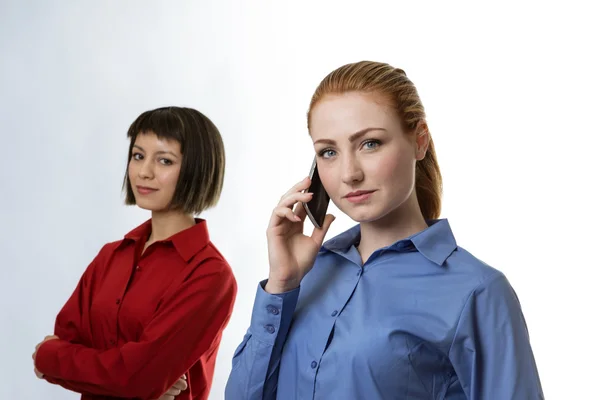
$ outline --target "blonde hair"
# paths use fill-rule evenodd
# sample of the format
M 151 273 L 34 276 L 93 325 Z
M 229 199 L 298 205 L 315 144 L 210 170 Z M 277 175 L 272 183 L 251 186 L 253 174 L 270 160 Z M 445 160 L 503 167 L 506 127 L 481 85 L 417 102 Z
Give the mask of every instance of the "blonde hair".
M 395 68 L 385 63 L 369 61 L 363 61 L 345 65 L 328 74 L 321 82 L 312 96 L 307 117 L 309 130 L 310 130 L 311 110 L 326 94 L 338 94 L 349 92 L 379 93 L 390 101 L 400 117 L 406 131 L 411 135 L 423 126 L 426 126 L 426 116 L 424 108 L 415 86 L 402 69 Z M 439 218 L 441 212 L 442 178 L 435 151 L 433 142 L 429 136 L 429 144 L 425 157 L 416 163 L 415 187 L 420 209 L 424 218 L 429 220 Z

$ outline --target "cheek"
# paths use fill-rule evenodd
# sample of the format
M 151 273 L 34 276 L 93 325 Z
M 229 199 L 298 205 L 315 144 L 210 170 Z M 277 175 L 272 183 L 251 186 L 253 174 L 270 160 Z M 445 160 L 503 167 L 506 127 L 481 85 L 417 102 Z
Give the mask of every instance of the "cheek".
M 322 184 L 325 189 L 330 196 L 334 195 L 336 188 L 335 184 L 336 180 L 334 168 L 319 168 L 319 175 Z
M 157 177 L 161 184 L 163 186 L 171 188 L 174 191 L 179 177 L 179 168 L 174 168 L 169 168 L 162 171 L 159 177 Z
M 129 162 L 128 165 L 127 171 L 129 179 L 131 180 L 131 179 L 135 174 L 135 168 L 133 163 Z
M 406 152 L 390 152 L 379 159 L 377 165 L 372 165 L 372 176 L 376 176 L 381 182 L 398 187 L 399 186 L 411 186 L 414 178 L 414 159 Z

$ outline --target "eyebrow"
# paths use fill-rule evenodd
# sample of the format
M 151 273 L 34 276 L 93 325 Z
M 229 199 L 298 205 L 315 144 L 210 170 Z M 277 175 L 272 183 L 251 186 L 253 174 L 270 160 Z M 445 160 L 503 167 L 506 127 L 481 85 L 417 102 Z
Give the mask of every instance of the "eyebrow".
M 351 135 L 348 140 L 351 142 L 353 142 L 360 138 L 369 132 L 378 130 L 381 131 L 386 131 L 386 129 L 377 127 L 370 127 L 361 130 Z M 313 145 L 318 143 L 331 144 L 335 144 L 335 141 L 330 139 L 319 139 L 313 143 Z
M 158 151 L 154 154 L 160 155 L 161 154 L 170 154 L 176 158 L 178 158 L 176 154 L 170 151 Z M 134 144 L 133 148 L 137 148 L 142 151 L 145 152 L 145 151 L 141 146 Z

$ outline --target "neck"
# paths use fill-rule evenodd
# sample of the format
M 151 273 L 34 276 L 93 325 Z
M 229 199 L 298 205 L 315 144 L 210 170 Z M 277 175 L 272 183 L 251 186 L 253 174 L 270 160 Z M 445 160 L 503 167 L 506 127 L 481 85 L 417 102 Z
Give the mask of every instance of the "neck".
M 358 250 L 364 263 L 370 256 L 376 250 L 394 243 L 422 231 L 428 227 L 427 223 L 421 213 L 415 192 L 413 192 L 408 200 L 397 209 L 391 212 L 385 216 L 375 221 L 362 223 L 360 224 L 361 234 L 361 238 Z
M 166 239 L 181 231 L 189 228 L 195 225 L 195 220 L 193 215 L 184 213 L 179 211 L 152 211 L 152 230 L 148 242 L 149 243 Z

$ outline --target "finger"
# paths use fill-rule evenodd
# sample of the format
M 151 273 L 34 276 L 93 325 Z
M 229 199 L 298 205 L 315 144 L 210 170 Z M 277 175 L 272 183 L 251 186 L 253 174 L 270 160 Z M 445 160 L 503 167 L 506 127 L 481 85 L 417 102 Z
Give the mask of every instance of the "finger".
M 287 196 L 293 193 L 296 193 L 309 188 L 310 187 L 310 183 L 311 181 L 309 177 L 306 177 L 296 184 L 281 197 L 287 197 Z
M 182 391 L 186 390 L 187 388 L 187 382 L 183 379 L 180 378 L 173 386 L 173 387 Z
M 284 207 L 279 207 L 273 210 L 274 225 L 278 225 L 281 221 L 283 219 L 287 219 L 291 221 L 292 222 L 299 222 L 300 218 L 296 216 L 290 208 Z
M 297 203 L 294 209 L 294 214 L 299 217 L 301 221 L 304 221 L 307 215 L 306 210 L 303 204 L 301 203 Z
M 176 387 L 171 387 L 165 394 L 165 395 L 178 396 L 181 392 L 181 390 L 174 388 Z
M 321 246 L 323 242 L 327 232 L 329 228 L 335 219 L 335 218 L 336 217 L 331 214 L 327 214 L 324 221 L 322 228 L 315 228 L 311 236 L 312 238 L 318 246 Z
M 288 195 L 282 198 L 277 206 L 280 207 L 287 207 L 291 209 L 296 203 L 301 202 L 307 202 L 311 200 L 313 196 L 313 193 L 305 192 L 297 192 Z

